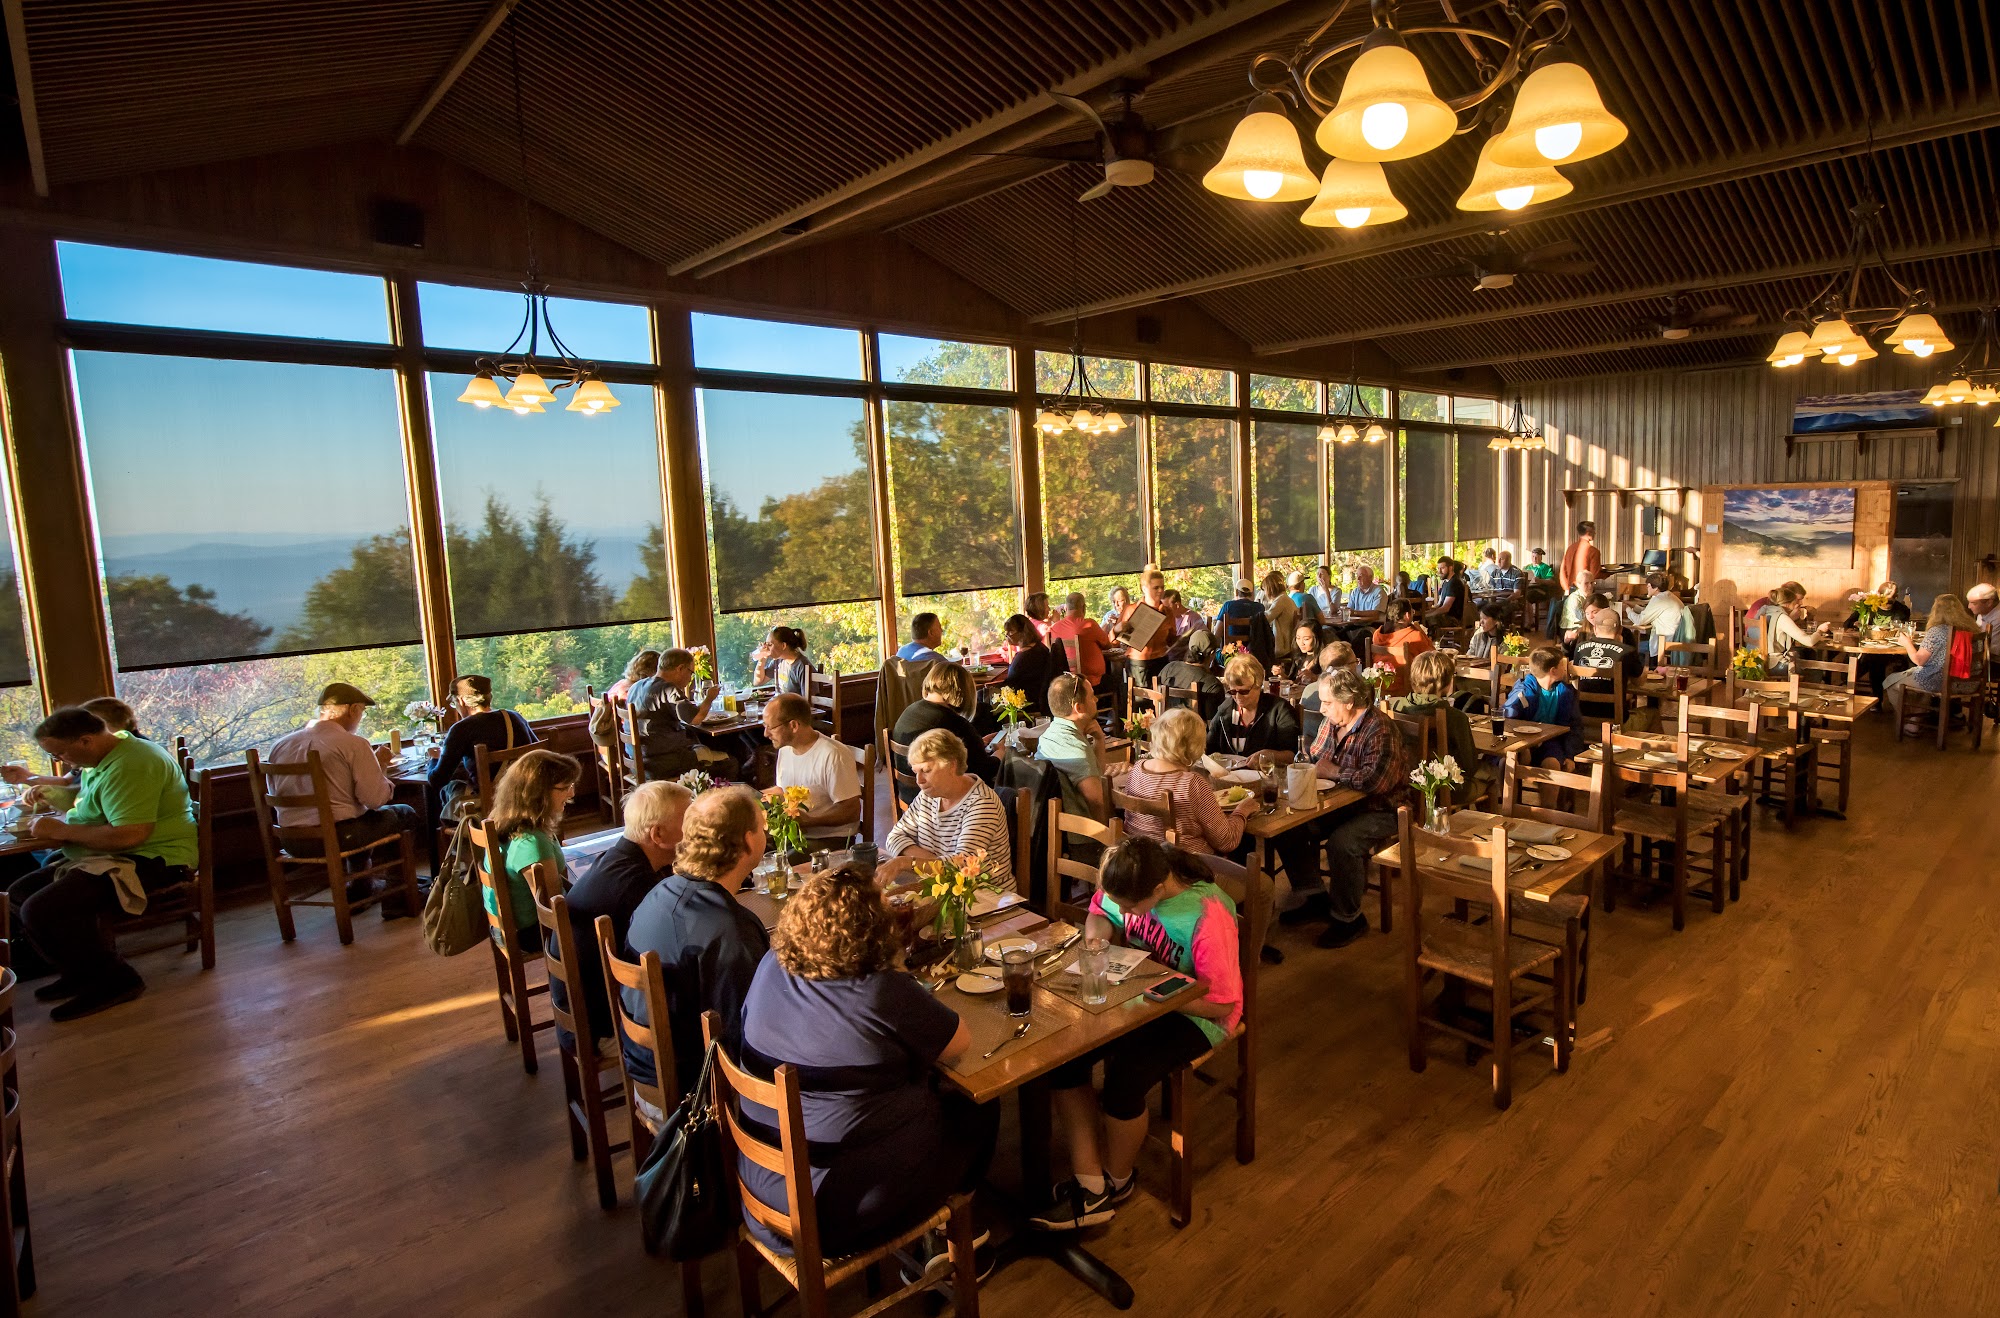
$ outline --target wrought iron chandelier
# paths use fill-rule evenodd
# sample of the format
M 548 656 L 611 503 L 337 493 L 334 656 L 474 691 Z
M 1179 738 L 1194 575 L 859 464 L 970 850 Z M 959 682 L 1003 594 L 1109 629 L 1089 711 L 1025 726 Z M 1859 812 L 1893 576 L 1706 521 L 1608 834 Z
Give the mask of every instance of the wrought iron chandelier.
M 1289 54 L 1263 52 L 1252 58 L 1248 76 L 1255 94 L 1217 166 L 1202 181 L 1211 192 L 1242 200 L 1276 202 L 1313 199 L 1299 219 L 1310 226 L 1355 228 L 1392 222 L 1409 214 L 1390 189 L 1381 163 L 1416 157 L 1488 122 L 1495 126 L 1457 208 L 1468 211 L 1513 210 L 1566 194 L 1574 186 L 1554 168 L 1609 152 L 1627 137 L 1627 127 L 1604 107 L 1590 72 L 1571 60 L 1540 58 L 1568 37 L 1570 24 L 1565 0 L 1471 5 L 1501 12 L 1494 28 L 1458 21 L 1452 0 L 1445 0 L 1446 24 L 1399 28 L 1395 0 L 1370 0 L 1371 32 L 1335 43 L 1325 39 L 1355 0 L 1339 0 L 1332 14 Z M 1448 37 L 1470 55 L 1478 86 L 1462 96 L 1440 99 L 1406 37 Z M 1316 117 L 1315 143 L 1333 159 L 1318 176 L 1305 160 L 1294 113 Z M 1337 61 L 1353 55 L 1336 94 L 1328 95 L 1327 80 Z M 1496 97 L 1519 79 L 1518 90 L 1503 123 Z
M 1386 418 L 1376 416 L 1363 397 L 1358 379 L 1358 370 L 1350 353 L 1350 379 L 1343 387 L 1346 392 L 1344 409 L 1330 414 L 1327 422 L 1320 427 L 1318 437 L 1321 441 L 1346 445 L 1361 442 L 1376 444 L 1386 441 L 1389 433 L 1382 423 Z
M 2000 399 L 2000 305 L 1981 309 L 1978 327 L 1972 341 L 1961 356 L 1945 374 L 1947 378 L 1944 382 L 1934 383 L 1922 398 L 1923 403 L 1940 408 L 1971 402 L 1974 406 L 1983 408 Z
M 1869 336 L 1887 331 L 1883 341 L 1897 354 L 1925 357 L 1954 347 L 1932 313 L 1931 295 L 1923 288 L 1906 285 L 1883 256 L 1879 235 L 1884 206 L 1871 195 L 1849 209 L 1852 225 L 1844 264 L 1802 306 L 1786 310 L 1784 320 L 1791 327 L 1779 339 L 1765 360 L 1778 369 L 1798 365 L 1816 352 L 1825 363 L 1849 366 L 1880 355 L 1868 342 Z M 1888 286 L 1889 300 L 1871 304 L 1863 290 L 1864 278 L 1873 272 Z
M 1093 387 L 1081 345 L 1081 314 L 1072 317 L 1072 335 L 1068 376 L 1059 391 L 1038 397 L 1037 430 L 1048 436 L 1061 435 L 1072 430 L 1085 435 L 1114 434 L 1126 428 L 1126 421 L 1113 404 Z M 1069 280 L 1072 307 L 1079 305 L 1079 242 L 1077 220 L 1080 202 L 1072 202 L 1069 219 Z
M 1489 439 L 1489 451 L 1545 451 L 1548 446 L 1546 438 L 1538 426 L 1531 426 L 1527 421 L 1524 404 L 1518 388 L 1513 403 L 1513 421 L 1506 429 Z
M 477 359 L 473 378 L 457 401 L 485 410 L 499 405 L 519 415 L 541 414 L 556 398 L 556 390 L 575 389 L 565 410 L 591 417 L 622 405 L 607 384 L 596 377 L 596 364 L 579 359 L 560 338 L 549 315 L 547 288 L 539 273 L 533 208 L 524 191 L 519 194 L 527 248 L 527 269 L 523 289 L 527 303 L 522 324 L 513 341 L 498 357 Z M 520 179 L 530 178 L 522 99 L 518 36 L 519 13 L 509 17 L 510 54 Z M 544 335 L 554 358 L 541 356 Z M 503 395 L 498 382 L 502 379 L 511 383 Z

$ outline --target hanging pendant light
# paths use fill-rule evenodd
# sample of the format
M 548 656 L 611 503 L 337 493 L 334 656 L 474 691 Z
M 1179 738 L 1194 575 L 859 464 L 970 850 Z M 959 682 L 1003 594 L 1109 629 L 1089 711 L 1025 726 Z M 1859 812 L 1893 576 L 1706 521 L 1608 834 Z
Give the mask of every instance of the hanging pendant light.
M 1920 400 L 1921 404 L 1936 407 L 1941 407 L 1947 405 L 1946 386 L 1942 383 L 1933 383 Z
M 1319 186 L 1318 196 L 1300 216 L 1301 223 L 1311 226 L 1353 228 L 1390 223 L 1405 218 L 1409 212 L 1390 189 L 1386 175 L 1379 163 L 1330 160 Z
M 1498 210 L 1513 211 L 1562 196 L 1572 191 L 1574 185 L 1553 167 L 1541 164 L 1526 169 L 1499 165 L 1493 158 L 1494 139 L 1489 138 L 1481 150 L 1471 182 L 1456 204 L 1458 209 L 1473 212 Z
M 1422 65 L 1393 28 L 1380 26 L 1366 39 L 1343 84 L 1339 100 L 1318 126 L 1315 140 L 1328 154 L 1344 160 L 1379 162 L 1412 158 L 1445 143 L 1457 130 L 1457 112 L 1435 95 Z
M 1363 442 L 1370 444 L 1378 444 L 1384 442 L 1388 437 L 1387 430 L 1379 423 L 1371 423 L 1362 434 Z
M 470 404 L 482 410 L 505 404 L 505 399 L 498 386 L 491 371 L 482 370 L 473 377 L 456 401 Z
M 1975 406 L 1985 407 L 2000 397 L 2000 388 L 1990 384 L 1979 384 L 1974 386 L 1971 399 Z
M 610 388 L 602 380 L 590 379 L 579 386 L 565 410 L 590 416 L 599 415 L 622 405 Z
M 1320 186 L 1304 157 L 1298 131 L 1285 111 L 1284 103 L 1276 96 L 1265 92 L 1256 97 L 1233 131 L 1222 159 L 1202 178 L 1203 187 L 1220 195 L 1241 200 L 1288 202 L 1312 197 Z
M 1851 366 L 1860 361 L 1873 359 L 1879 355 L 1866 341 L 1858 337 L 1844 346 L 1843 350 L 1831 359 L 1841 366 Z
M 1954 404 L 1965 402 L 1971 397 L 1974 387 L 1963 375 L 1953 379 L 1944 386 L 1945 397 L 1947 402 Z
M 1930 312 L 1916 312 L 1904 317 L 1888 334 L 1888 341 L 1894 344 L 1893 351 L 1898 354 L 1926 357 L 1937 351 L 1949 351 L 1955 346 Z
M 1766 360 L 1775 367 L 1786 368 L 1800 364 L 1811 349 L 1809 337 L 1804 331 L 1795 330 L 1782 335 Z
M 1821 321 L 1814 326 L 1808 341 L 1810 349 L 1821 353 L 1824 358 L 1833 358 L 1847 350 L 1850 344 L 1859 340 L 1859 336 L 1844 318 L 1836 315 Z
M 1592 75 L 1580 65 L 1566 61 L 1539 65 L 1522 83 L 1508 122 L 1493 140 L 1493 157 L 1497 164 L 1519 168 L 1581 161 L 1615 149 L 1628 135 L 1627 126 L 1604 108 Z

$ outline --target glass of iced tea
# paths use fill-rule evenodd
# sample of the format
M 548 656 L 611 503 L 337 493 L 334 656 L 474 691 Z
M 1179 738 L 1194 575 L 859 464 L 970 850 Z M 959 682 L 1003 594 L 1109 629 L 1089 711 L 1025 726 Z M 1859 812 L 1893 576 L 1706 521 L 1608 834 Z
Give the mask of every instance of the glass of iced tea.
M 1033 968 L 1034 952 L 1024 948 L 1010 948 L 1004 954 L 1002 960 L 1002 976 L 1006 994 L 1008 1015 L 1015 1017 L 1027 1017 L 1030 1013 L 1034 975 Z

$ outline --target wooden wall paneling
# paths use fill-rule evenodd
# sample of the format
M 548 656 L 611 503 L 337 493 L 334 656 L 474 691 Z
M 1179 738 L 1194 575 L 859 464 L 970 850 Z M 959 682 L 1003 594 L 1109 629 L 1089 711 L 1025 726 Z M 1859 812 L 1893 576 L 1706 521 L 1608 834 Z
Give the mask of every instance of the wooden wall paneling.
M 45 234 L 0 228 L 0 325 L 0 386 L 9 477 L 15 499 L 15 524 L 31 651 L 44 701 L 51 709 L 115 692 L 95 535 L 90 516 L 84 461 L 63 351 L 56 340 L 61 300 L 54 244 Z
M 683 646 L 715 646 L 713 597 L 710 583 L 708 533 L 694 371 L 691 319 L 685 308 L 656 306 L 653 310 L 654 335 L 661 372 L 661 388 L 657 409 L 676 633 Z
M 407 491 L 410 507 L 413 555 L 421 627 L 433 701 L 444 703 L 456 675 L 455 634 L 444 528 L 425 366 L 422 353 L 421 317 L 416 279 L 407 272 L 398 272 L 391 281 L 391 317 L 396 338 Z

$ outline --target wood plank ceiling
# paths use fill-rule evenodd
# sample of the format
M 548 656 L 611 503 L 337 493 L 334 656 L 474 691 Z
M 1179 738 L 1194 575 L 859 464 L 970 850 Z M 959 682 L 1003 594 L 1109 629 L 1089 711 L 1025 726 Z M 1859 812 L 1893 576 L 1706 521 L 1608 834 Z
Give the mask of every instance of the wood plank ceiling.
M 2000 297 L 1994 241 L 2000 147 L 2000 15 L 1979 0 L 1572 0 L 1569 51 L 1595 73 L 1607 103 L 1633 130 L 1621 149 L 1573 168 L 1574 194 L 1516 216 L 1503 241 L 1514 250 L 1570 239 L 1599 264 L 1590 275 L 1526 277 L 1501 292 L 1427 274 L 1486 249 L 1492 220 L 1455 211 L 1482 132 L 1387 170 L 1411 217 L 1381 229 L 1331 234 L 1296 223 L 1297 205 L 1262 207 L 1215 198 L 1197 185 L 1245 100 L 1248 54 L 1290 48 L 1334 11 L 1336 0 L 1004 0 L 947 5 L 921 0 L 734 0 L 526 0 L 443 95 L 413 137 L 673 269 L 699 276 L 792 245 L 863 232 L 890 232 L 1044 324 L 1185 296 L 1283 368 L 1283 352 L 1371 340 L 1407 373 L 1489 364 L 1512 381 L 1761 357 L 1783 312 L 1840 261 L 1851 202 L 1870 191 L 1886 202 L 1884 245 L 1965 332 L 1971 309 Z M 342 142 L 392 140 L 495 10 L 494 0 L 0 0 L 20 9 L 48 178 L 61 183 Z M 1167 164 L 1153 183 L 1078 205 L 1098 166 L 1010 154 L 1087 150 L 1092 133 L 1049 92 L 1081 93 L 1112 115 L 1130 92 Z M 1756 317 L 1753 324 L 1662 343 L 1644 327 L 1679 290 Z M 1416 39 L 1441 95 L 1469 86 L 1470 64 L 1456 48 Z M 1405 27 L 1498 7 L 1478 0 L 1403 0 Z M 510 58 L 518 36 L 529 138 L 524 172 L 514 142 Z M 1356 0 L 1336 30 L 1365 31 L 1367 6 Z

